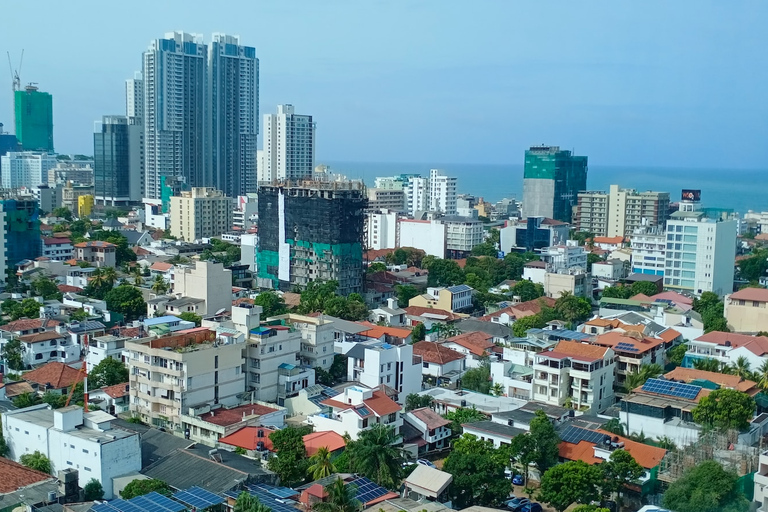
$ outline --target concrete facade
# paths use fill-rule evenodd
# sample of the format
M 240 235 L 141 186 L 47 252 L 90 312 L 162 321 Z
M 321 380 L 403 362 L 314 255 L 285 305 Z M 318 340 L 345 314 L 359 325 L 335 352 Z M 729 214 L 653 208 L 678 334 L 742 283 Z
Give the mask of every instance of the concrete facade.
M 172 196 L 170 204 L 170 227 L 172 235 L 185 241 L 190 242 L 204 238 L 216 237 L 231 230 L 233 218 L 233 199 L 225 196 L 221 191 L 211 188 L 194 188 L 189 191 L 182 191 L 179 196 Z

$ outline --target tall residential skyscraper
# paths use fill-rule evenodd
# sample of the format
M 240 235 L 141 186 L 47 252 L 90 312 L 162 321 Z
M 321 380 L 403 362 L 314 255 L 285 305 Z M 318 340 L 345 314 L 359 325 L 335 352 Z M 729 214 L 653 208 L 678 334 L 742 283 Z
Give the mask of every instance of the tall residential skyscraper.
M 277 180 L 295 180 L 304 178 L 312 175 L 314 167 L 315 145 L 315 125 L 312 116 L 295 114 L 293 105 L 287 104 L 277 106 L 277 114 L 265 114 L 264 119 L 264 138 L 263 142 L 264 164 L 260 170 L 259 183 L 271 183 Z
M 126 79 L 126 116 L 143 119 L 144 107 L 144 83 L 141 72 L 137 72 L 133 79 Z
M 38 186 L 42 184 L 48 184 L 48 180 L 49 170 L 54 168 L 57 164 L 56 158 L 46 153 L 34 152 L 10 152 L 0 158 L 0 182 L 3 189 L 16 189 L 24 187 L 30 189 Z
M 240 45 L 239 37 L 214 33 L 209 50 L 209 117 L 211 167 L 216 187 L 231 198 L 257 191 L 257 168 L 256 157 L 259 126 L 258 111 L 258 61 L 255 48 Z
M 94 135 L 94 174 L 95 200 L 100 204 L 115 206 L 140 201 L 142 192 L 142 181 L 143 159 L 141 139 L 142 126 L 136 122 L 137 118 L 122 116 L 104 116 L 102 122 L 98 125 Z
M 165 38 L 154 40 L 143 56 L 144 100 L 143 104 L 145 148 L 145 197 L 159 199 L 161 192 L 161 177 L 165 177 L 167 185 L 178 188 L 182 182 L 189 187 L 201 187 L 213 185 L 213 179 L 207 157 L 207 90 L 208 52 L 201 35 L 175 32 L 166 34 Z
M 429 181 L 429 210 L 433 211 L 437 211 L 447 215 L 457 215 L 457 196 L 456 192 L 457 186 L 457 178 L 445 175 L 444 171 L 436 169 L 431 169 Z
M 16 136 L 24 151 L 39 151 L 54 153 L 53 136 L 53 119 L 52 98 L 51 94 L 39 91 L 37 87 L 28 84 L 23 91 L 14 91 L 15 121 Z
M 574 156 L 570 151 L 562 150 L 557 146 L 534 146 L 525 152 L 525 158 L 523 192 L 523 217 L 545 217 L 569 223 L 572 221 L 572 209 L 577 203 L 578 192 L 586 190 L 587 174 L 587 156 Z
M 666 192 L 656 192 L 652 191 L 638 192 L 633 189 L 622 189 L 617 185 L 611 185 L 608 193 L 600 191 L 578 192 L 578 204 L 574 209 L 574 226 L 580 231 L 588 232 L 598 236 L 616 237 L 630 235 L 638 229 L 664 225 L 669 213 L 670 195 Z

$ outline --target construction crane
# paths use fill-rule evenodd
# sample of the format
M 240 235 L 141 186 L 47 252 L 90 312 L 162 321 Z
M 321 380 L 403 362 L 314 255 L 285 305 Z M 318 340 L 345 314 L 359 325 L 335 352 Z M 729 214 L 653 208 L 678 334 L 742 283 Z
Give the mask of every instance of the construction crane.
M 12 66 L 10 52 L 7 52 L 8 61 L 12 79 L 12 88 L 13 92 L 21 90 L 21 83 L 20 76 L 21 70 L 23 63 L 24 50 L 22 49 L 18 67 L 15 71 Z
M 85 375 L 83 380 L 84 386 L 84 397 L 83 412 L 88 413 L 88 396 L 87 373 L 87 358 L 89 342 L 88 334 L 85 334 L 83 339 L 85 351 L 85 355 L 81 367 L 78 372 L 78 377 L 81 372 Z M 69 406 L 78 382 L 77 377 L 71 386 L 64 408 Z

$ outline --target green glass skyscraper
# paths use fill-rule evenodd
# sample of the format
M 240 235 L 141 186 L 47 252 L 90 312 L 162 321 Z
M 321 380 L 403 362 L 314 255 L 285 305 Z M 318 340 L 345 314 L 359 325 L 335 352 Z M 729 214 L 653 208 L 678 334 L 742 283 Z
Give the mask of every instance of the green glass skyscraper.
M 24 151 L 40 151 L 54 153 L 53 138 L 53 117 L 52 98 L 51 94 L 39 91 L 37 87 L 28 84 L 23 91 L 15 91 L 14 95 L 15 115 L 15 126 L 16 136 Z
M 586 190 L 587 174 L 587 156 L 573 156 L 571 151 L 562 150 L 557 146 L 534 146 L 525 152 L 524 180 L 523 189 L 523 213 L 525 217 L 545 217 L 568 223 L 572 222 L 572 208 L 578 203 L 578 192 Z

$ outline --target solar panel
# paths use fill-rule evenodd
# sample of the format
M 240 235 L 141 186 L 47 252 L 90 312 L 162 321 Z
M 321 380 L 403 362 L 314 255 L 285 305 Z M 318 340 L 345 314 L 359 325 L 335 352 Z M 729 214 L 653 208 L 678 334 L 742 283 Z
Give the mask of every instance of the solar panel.
M 361 417 L 364 417 L 369 415 L 370 414 L 370 410 L 368 408 L 364 407 L 360 407 L 356 409 L 356 410 Z
M 197 509 L 202 509 L 216 505 L 224 502 L 224 498 L 199 487 L 195 486 L 184 491 L 180 491 L 172 496 L 173 498 Z
M 275 487 L 268 490 L 269 493 L 274 495 L 280 498 L 286 499 L 299 494 L 296 490 L 290 488 L 284 487 Z
M 90 509 L 96 512 L 114 512 L 117 510 L 106 503 L 101 503 L 103 504 L 95 505 Z
M 120 499 L 116 499 L 109 502 L 110 505 L 116 509 L 121 512 L 144 512 L 144 510 L 131 502 Z
M 639 352 L 639 349 L 637 348 L 633 345 L 629 343 L 623 342 L 621 342 L 616 345 L 615 349 L 631 352 Z
M 702 388 L 699 386 L 659 379 L 648 379 L 641 389 L 644 391 L 691 400 L 695 398 L 701 390 Z
M 297 509 L 290 505 L 278 500 L 278 499 L 269 492 L 274 488 L 273 486 L 259 485 L 246 485 L 247 491 L 253 496 L 257 497 L 261 503 L 267 506 L 274 512 L 297 512 Z M 229 497 L 237 498 L 239 492 L 234 493 L 228 492 L 224 494 Z
M 370 502 L 390 492 L 386 488 L 382 487 L 368 479 L 364 477 L 362 477 L 352 481 L 348 485 L 356 486 L 355 494 L 355 498 L 363 504 Z
M 561 440 L 573 444 L 577 444 L 581 441 L 586 441 L 595 444 L 603 444 L 607 438 L 611 438 L 609 435 L 587 429 L 579 428 L 581 427 L 567 426 L 560 434 Z
M 136 505 L 148 512 L 180 512 L 186 509 L 186 506 L 156 492 L 152 492 L 150 493 L 130 500 L 131 504 Z

